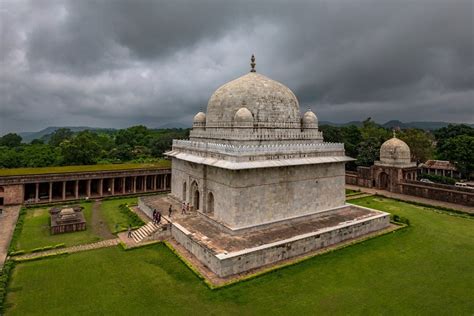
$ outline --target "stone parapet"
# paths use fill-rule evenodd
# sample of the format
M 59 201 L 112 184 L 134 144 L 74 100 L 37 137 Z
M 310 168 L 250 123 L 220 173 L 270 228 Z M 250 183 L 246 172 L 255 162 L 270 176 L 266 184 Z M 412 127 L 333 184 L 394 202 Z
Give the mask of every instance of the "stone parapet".
M 266 129 L 246 127 L 235 127 L 233 128 L 211 128 L 191 130 L 190 133 L 190 138 L 205 139 L 214 139 L 237 140 L 241 141 L 250 140 L 270 141 L 275 140 L 318 140 L 323 141 L 323 133 L 316 128 L 312 129 L 306 129 L 302 130 L 301 127 L 295 128 L 280 128 Z
M 247 157 L 246 160 L 259 160 L 255 157 L 261 156 L 264 159 L 278 159 L 283 158 L 303 157 L 326 156 L 344 156 L 344 144 L 340 143 L 303 143 L 281 144 L 247 145 L 238 145 L 202 142 L 188 140 L 173 140 L 173 145 L 172 150 L 186 152 L 196 154 L 200 156 L 218 154 L 220 158 L 224 159 L 232 157 Z M 278 158 L 274 156 L 279 154 Z M 282 155 L 286 157 L 279 157 Z M 249 159 L 251 157 L 256 159 Z

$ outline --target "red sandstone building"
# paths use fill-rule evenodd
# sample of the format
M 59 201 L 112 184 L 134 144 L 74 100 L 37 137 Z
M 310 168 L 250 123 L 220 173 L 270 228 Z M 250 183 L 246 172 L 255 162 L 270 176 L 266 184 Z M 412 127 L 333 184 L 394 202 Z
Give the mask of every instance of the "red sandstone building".
M 19 175 L 7 176 L 0 176 L 0 207 L 5 205 L 49 203 L 60 201 L 67 201 L 91 198 L 99 198 L 113 196 L 140 194 L 147 192 L 156 192 L 169 191 L 171 180 L 171 170 L 168 168 L 160 168 L 150 167 L 148 168 L 138 168 L 118 170 L 111 170 L 76 172 L 65 172 Z

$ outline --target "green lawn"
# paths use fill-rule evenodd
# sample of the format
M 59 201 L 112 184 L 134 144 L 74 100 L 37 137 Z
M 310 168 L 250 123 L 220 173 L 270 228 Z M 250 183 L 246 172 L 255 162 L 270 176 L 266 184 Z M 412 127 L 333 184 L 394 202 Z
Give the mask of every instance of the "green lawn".
M 131 218 L 119 210 L 119 206 L 122 204 L 137 204 L 137 198 L 135 197 L 133 198 L 118 199 L 106 200 L 101 202 L 101 213 L 104 219 L 107 223 L 109 230 L 114 233 L 127 229 L 129 225 L 135 226 Z M 142 221 L 141 224 L 145 224 Z
M 7 315 L 112 315 L 226 315 L 318 315 L 473 315 L 474 308 L 474 220 L 431 211 L 419 206 L 372 196 L 350 201 L 357 204 L 389 211 L 410 219 L 410 227 L 333 252 L 318 256 L 300 263 L 227 288 L 211 291 L 176 257 L 163 244 L 125 252 L 117 247 L 74 254 L 66 256 L 18 264 L 14 271 L 6 302 L 13 306 L 7 310 Z
M 76 166 L 45 167 L 39 168 L 18 168 L 4 169 L 0 168 L 0 176 L 11 176 L 22 175 L 39 174 L 62 173 L 84 172 L 93 171 L 127 170 L 131 169 L 152 168 L 171 168 L 171 161 L 167 160 L 160 160 L 162 161 L 151 163 L 135 163 L 113 164 L 82 165 Z
M 83 231 L 63 234 L 53 235 L 50 234 L 50 218 L 49 211 L 50 207 L 47 208 L 38 208 L 28 209 L 25 218 L 23 228 L 15 246 L 16 250 L 23 250 L 28 251 L 39 247 L 52 246 L 63 243 L 67 246 L 94 242 L 100 240 L 100 237 L 94 234 L 89 224 L 87 230 Z M 91 222 L 91 211 L 92 203 L 82 203 L 84 215 L 88 224 Z

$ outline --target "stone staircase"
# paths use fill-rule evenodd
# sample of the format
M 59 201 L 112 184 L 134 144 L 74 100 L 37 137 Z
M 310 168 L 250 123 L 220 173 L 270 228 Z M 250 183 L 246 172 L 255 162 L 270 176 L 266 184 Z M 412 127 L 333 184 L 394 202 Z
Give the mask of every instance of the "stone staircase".
M 139 243 L 144 239 L 150 236 L 154 233 L 158 231 L 160 229 L 161 225 L 154 224 L 154 223 L 150 221 L 145 225 L 136 230 L 132 231 L 132 239 L 137 243 Z

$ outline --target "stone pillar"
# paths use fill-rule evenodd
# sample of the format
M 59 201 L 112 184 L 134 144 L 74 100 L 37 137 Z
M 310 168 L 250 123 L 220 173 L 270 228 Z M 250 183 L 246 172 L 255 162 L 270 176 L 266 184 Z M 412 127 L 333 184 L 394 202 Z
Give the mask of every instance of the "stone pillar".
M 144 176 L 143 177 L 143 185 L 144 183 L 143 187 L 143 191 L 146 192 L 147 192 L 147 175 L 146 175 Z
M 125 194 L 126 192 L 126 177 L 123 177 L 122 180 L 122 194 Z
M 89 178 L 87 181 L 87 191 L 86 189 L 87 193 L 87 197 L 90 197 L 91 195 L 91 181 Z
M 79 199 L 79 180 L 77 180 L 76 179 L 74 188 L 75 194 L 75 199 Z
M 112 178 L 108 181 L 111 181 L 110 186 L 111 184 L 111 194 L 114 195 L 115 193 L 115 178 Z
M 99 178 L 99 196 L 103 196 L 103 180 L 105 180 L 101 178 L 100 180 Z
M 35 198 L 35 202 L 38 202 L 39 200 L 39 183 L 36 183 Z
M 156 177 L 158 176 L 154 175 L 153 174 L 152 179 L 153 182 L 152 187 L 153 191 L 156 191 Z
M 132 178 L 132 192 L 135 193 L 136 193 L 136 182 L 137 178 L 138 177 L 134 176 Z
M 53 183 L 51 182 L 49 182 L 49 202 L 53 201 L 52 200 L 52 193 Z
M 63 181 L 62 184 L 62 200 L 65 200 L 66 198 L 66 181 Z

